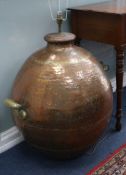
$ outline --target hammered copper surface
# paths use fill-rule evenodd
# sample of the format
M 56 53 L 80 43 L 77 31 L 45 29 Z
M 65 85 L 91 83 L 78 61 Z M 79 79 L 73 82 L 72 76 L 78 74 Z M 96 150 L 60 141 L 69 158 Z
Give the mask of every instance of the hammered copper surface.
M 36 147 L 41 148 L 42 151 L 59 158 L 69 158 L 82 152 L 90 145 L 96 142 L 108 123 L 112 112 L 112 93 L 110 83 L 105 74 L 102 67 L 94 57 L 90 53 L 83 49 L 72 44 L 75 37 L 73 34 L 62 33 L 60 34 L 52 34 L 45 37 L 48 43 L 47 47 L 40 50 L 35 53 L 27 59 L 17 76 L 13 87 L 12 98 L 17 102 L 25 107 L 27 114 L 27 119 L 23 120 L 14 112 L 16 123 L 21 129 L 27 141 Z M 51 40 L 54 36 L 54 42 Z M 62 38 L 62 42 L 58 41 Z

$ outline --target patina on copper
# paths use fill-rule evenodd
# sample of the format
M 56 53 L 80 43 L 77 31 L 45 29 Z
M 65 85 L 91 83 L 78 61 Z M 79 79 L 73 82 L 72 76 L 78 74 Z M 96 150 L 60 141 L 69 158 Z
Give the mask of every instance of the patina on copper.
M 14 110 L 14 117 L 17 125 L 22 131 L 24 136 L 29 143 L 34 146 L 41 149 L 44 152 L 59 158 L 69 158 L 78 155 L 91 145 L 94 144 L 101 135 L 108 123 L 111 117 L 113 100 L 111 87 L 110 83 L 105 74 L 101 65 L 90 53 L 82 48 L 75 46 L 73 43 L 75 35 L 68 33 L 60 33 L 56 34 L 50 34 L 45 37 L 45 39 L 48 43 L 46 47 L 38 51 L 29 57 L 21 69 L 16 78 L 12 92 L 12 99 L 17 103 L 21 105 L 27 114 L 25 120 L 21 117 L 18 110 Z

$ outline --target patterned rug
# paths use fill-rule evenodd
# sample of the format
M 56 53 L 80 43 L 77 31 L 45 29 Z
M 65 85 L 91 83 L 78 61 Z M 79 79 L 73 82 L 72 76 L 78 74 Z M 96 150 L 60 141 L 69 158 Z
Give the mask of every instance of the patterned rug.
M 106 159 L 103 161 L 97 166 L 90 171 L 87 175 L 126 175 L 126 144 L 122 146 L 118 149 Z

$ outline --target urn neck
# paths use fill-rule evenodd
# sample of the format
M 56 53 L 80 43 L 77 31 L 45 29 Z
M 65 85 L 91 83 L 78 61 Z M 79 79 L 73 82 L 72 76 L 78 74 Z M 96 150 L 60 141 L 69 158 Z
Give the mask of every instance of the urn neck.
M 58 42 L 56 43 L 49 43 L 47 44 L 47 48 L 51 49 L 51 50 L 55 49 L 53 50 L 58 49 L 63 49 L 71 47 L 74 45 L 74 42 L 64 42 L 60 43 Z

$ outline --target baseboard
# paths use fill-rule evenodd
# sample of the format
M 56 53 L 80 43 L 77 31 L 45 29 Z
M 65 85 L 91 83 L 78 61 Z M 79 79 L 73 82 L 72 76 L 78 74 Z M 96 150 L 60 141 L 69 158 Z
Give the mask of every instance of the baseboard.
M 6 131 L 2 133 L 1 133 L 0 148 L 0 153 L 2 153 L 15 146 L 23 141 L 24 139 L 21 133 L 17 127 L 15 126 Z M 111 78 L 111 82 L 113 91 L 114 93 L 116 90 L 116 79 L 114 78 L 112 80 Z M 124 79 L 123 86 L 126 86 L 126 71 L 124 74 Z
M 0 148 L 0 153 L 2 153 L 13 147 L 18 144 L 22 142 L 23 141 L 23 137 L 21 133 L 17 127 L 15 126 L 11 128 L 6 131 L 1 133 Z

